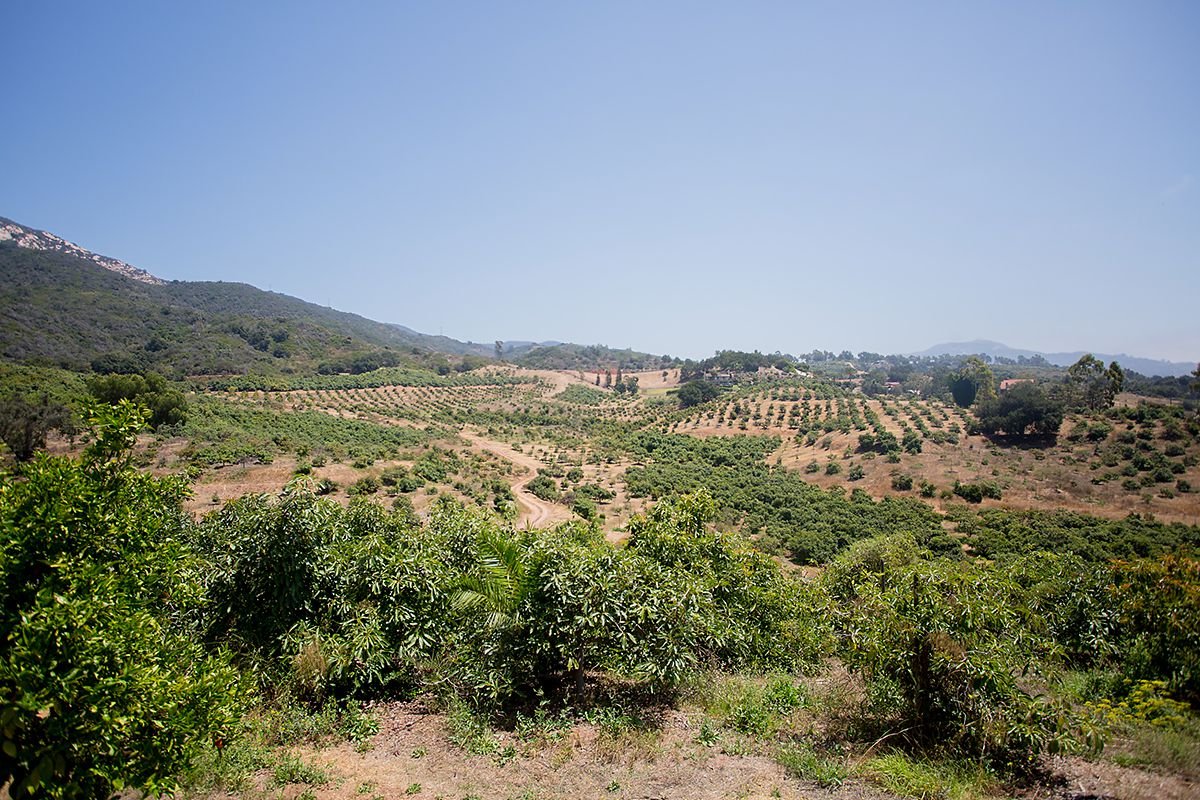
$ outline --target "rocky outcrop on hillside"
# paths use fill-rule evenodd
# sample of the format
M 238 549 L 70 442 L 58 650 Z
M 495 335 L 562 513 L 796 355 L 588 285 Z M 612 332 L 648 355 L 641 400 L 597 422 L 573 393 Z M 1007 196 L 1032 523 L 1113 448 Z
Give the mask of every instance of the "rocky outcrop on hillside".
M 60 252 L 91 261 L 99 266 L 127 277 L 148 284 L 164 284 L 163 280 L 142 269 L 137 268 L 119 260 L 96 254 L 48 232 L 35 230 L 0 217 L 0 242 L 11 241 L 21 247 L 36 250 Z

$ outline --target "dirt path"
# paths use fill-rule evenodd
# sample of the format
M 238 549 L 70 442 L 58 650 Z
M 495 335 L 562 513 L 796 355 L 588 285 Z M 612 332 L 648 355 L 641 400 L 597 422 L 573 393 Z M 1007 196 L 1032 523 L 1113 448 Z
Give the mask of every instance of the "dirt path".
M 535 496 L 525 488 L 537 475 L 537 471 L 544 466 L 540 461 L 505 444 L 484 438 L 475 433 L 464 429 L 459 435 L 477 447 L 526 469 L 528 474 L 518 479 L 511 487 L 521 512 L 517 520 L 517 527 L 544 527 L 570 519 L 572 515 L 569 510 L 560 505 L 547 502 Z

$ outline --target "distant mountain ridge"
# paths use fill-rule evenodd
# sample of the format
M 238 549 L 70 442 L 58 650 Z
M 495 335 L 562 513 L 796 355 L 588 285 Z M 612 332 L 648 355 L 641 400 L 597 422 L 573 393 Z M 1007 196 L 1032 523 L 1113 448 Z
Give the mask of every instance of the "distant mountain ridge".
M 944 355 L 984 355 L 1014 359 L 1040 356 L 1050 363 L 1059 366 L 1070 366 L 1088 352 L 1084 351 L 1054 353 L 1013 348 L 999 342 L 983 339 L 964 342 L 941 343 L 911 355 L 934 357 Z M 1125 369 L 1149 376 L 1178 377 L 1192 372 L 1197 365 L 1192 362 L 1178 362 L 1119 354 L 1109 354 L 1093 352 L 1094 356 L 1104 362 L 1116 361 Z
M 175 376 L 320 371 L 357 371 L 396 363 L 438 370 L 446 368 L 445 356 L 494 359 L 496 342 L 477 343 L 421 333 L 403 325 L 379 322 L 238 282 L 167 281 L 117 259 L 99 255 L 57 236 L 0 217 L 0 358 L 85 370 L 90 368 L 122 371 L 153 369 Z M 534 366 L 568 348 L 576 361 L 592 349 L 608 353 L 607 348 L 584 347 L 556 342 L 506 341 L 501 344 L 504 359 Z
M 0 242 L 9 241 L 27 249 L 63 253 L 91 261 L 104 268 L 136 281 L 153 285 L 162 285 L 165 281 L 145 270 L 134 267 L 122 261 L 94 253 L 49 232 L 33 229 L 0 216 Z
M 91 252 L 61 237 L 0 217 L 0 357 L 87 369 L 99 360 L 119 360 L 180 375 L 356 368 L 382 356 L 432 366 L 440 354 L 488 359 L 495 357 L 495 343 L 462 342 L 447 336 L 424 334 L 400 324 L 383 323 L 242 283 L 166 281 L 123 261 Z M 588 369 L 622 364 L 628 369 L 655 368 L 667 358 L 634 351 L 552 341 L 504 341 L 501 356 L 517 364 L 542 369 Z M 1050 353 L 1012 348 L 993 340 L 943 343 L 911 355 L 926 356 L 983 354 L 1015 359 L 1039 355 L 1057 366 L 1073 365 L 1085 352 Z M 1148 376 L 1183 376 L 1194 370 L 1195 364 L 1095 352 L 1096 357 Z

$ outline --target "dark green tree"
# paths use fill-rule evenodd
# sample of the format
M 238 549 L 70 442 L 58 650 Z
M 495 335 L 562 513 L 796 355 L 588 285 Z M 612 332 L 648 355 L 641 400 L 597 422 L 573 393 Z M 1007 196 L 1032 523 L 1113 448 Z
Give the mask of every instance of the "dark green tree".
M 185 421 L 187 412 L 187 402 L 182 392 L 174 387 L 162 376 L 153 372 L 142 374 L 112 374 L 93 377 L 87 381 L 88 391 L 97 399 L 104 403 L 115 404 L 124 399 L 150 409 L 149 425 L 155 428 L 165 425 L 174 425 Z
M 681 407 L 686 408 L 701 404 L 718 396 L 719 390 L 716 386 L 705 381 L 697 380 L 687 382 L 680 387 L 677 393 Z
M 995 397 L 996 390 L 994 374 L 988 365 L 978 356 L 971 356 L 965 360 L 957 371 L 951 373 L 948 377 L 949 388 L 956 403 L 961 407 L 968 407 L 977 402 L 990 400 Z
M 1033 383 L 1020 383 L 999 396 L 977 404 L 976 415 L 980 432 L 989 435 L 1002 434 L 1015 437 L 1056 435 L 1062 423 L 1064 411 L 1062 403 L 1051 397 L 1039 386 Z
M 51 430 L 70 427 L 70 414 L 65 406 L 51 400 L 46 394 L 42 394 L 38 400 L 34 401 L 22 395 L 16 395 L 0 400 L 0 438 L 8 447 L 17 461 L 28 461 L 36 451 L 44 447 L 47 434 Z
M 1096 411 L 1111 407 L 1114 402 L 1116 394 L 1120 392 L 1124 384 L 1124 372 L 1116 361 L 1111 362 L 1106 369 L 1101 361 L 1091 354 L 1086 354 L 1067 370 L 1067 382 L 1069 403 L 1074 408 Z

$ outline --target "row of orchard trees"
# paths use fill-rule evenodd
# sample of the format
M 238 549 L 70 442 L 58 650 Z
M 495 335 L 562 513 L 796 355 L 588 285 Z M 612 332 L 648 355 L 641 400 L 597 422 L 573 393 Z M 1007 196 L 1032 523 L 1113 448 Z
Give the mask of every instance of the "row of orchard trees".
M 583 522 L 548 531 L 516 531 L 483 514 L 443 500 L 425 524 L 365 501 L 342 507 L 295 485 L 275 499 L 245 496 L 196 524 L 180 511 L 181 483 L 136 472 L 128 464 L 129 445 L 145 417 L 126 404 L 100 416 L 94 441 L 81 460 L 42 457 L 0 481 L 0 777 L 12 796 L 105 797 L 124 786 L 163 792 L 197 750 L 233 736 L 239 716 L 254 697 L 289 696 L 315 702 L 410 695 L 421 690 L 456 695 L 483 710 L 511 709 L 539 697 L 584 703 L 590 682 L 606 675 L 639 682 L 667 700 L 680 681 L 702 670 L 799 671 L 834 653 L 867 682 L 872 703 L 862 712 L 888 729 L 908 731 L 913 746 L 948 746 L 1015 769 L 1043 749 L 1079 741 L 1079 720 L 1039 694 L 1044 669 L 1061 664 L 1122 666 L 1134 677 L 1162 677 L 1180 696 L 1195 699 L 1200 675 L 1196 626 L 1200 624 L 1200 574 L 1187 558 L 1098 567 L 1045 555 L 992 567 L 934 558 L 908 537 L 864 540 L 834 562 L 816 583 L 791 578 L 741 536 L 712 532 L 713 501 L 704 493 L 666 501 L 631 523 L 628 543 L 616 548 Z

